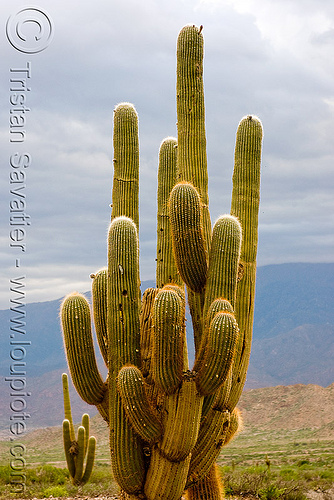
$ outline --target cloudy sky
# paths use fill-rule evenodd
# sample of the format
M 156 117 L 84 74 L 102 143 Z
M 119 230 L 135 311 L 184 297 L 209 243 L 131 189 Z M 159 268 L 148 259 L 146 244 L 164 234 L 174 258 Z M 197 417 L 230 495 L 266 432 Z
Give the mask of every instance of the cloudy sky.
M 9 43 L 6 33 L 6 22 L 9 37 L 16 46 L 15 36 L 21 34 L 30 49 L 38 24 L 27 21 L 19 11 L 31 6 L 23 2 L 1 1 L 2 39 L 0 46 L 2 103 L 0 117 L 1 157 L 1 268 L 0 309 L 9 308 L 9 280 L 25 275 L 26 302 L 56 299 L 73 290 L 85 291 L 90 288 L 90 274 L 106 264 L 106 233 L 110 216 L 112 165 L 112 117 L 114 105 L 123 101 L 133 102 L 139 114 L 141 158 L 140 191 L 140 243 L 142 280 L 153 279 L 155 274 L 156 220 L 156 176 L 159 144 L 165 136 L 176 135 L 175 74 L 175 51 L 178 32 L 187 23 L 202 25 L 205 43 L 204 81 L 205 85 L 210 207 L 212 218 L 229 211 L 235 134 L 239 120 L 246 114 L 255 114 L 262 120 L 264 131 L 258 265 L 293 262 L 333 262 L 334 100 L 334 4 L 332 0 L 148 0 L 142 2 L 131 0 L 104 0 L 92 2 L 40 0 L 36 6 L 50 18 L 53 38 L 48 37 L 47 17 L 41 18 L 40 41 L 46 40 L 47 49 L 35 53 L 27 53 Z M 31 164 L 26 169 L 23 190 L 26 197 L 26 216 L 25 252 L 10 246 L 10 205 L 12 194 L 10 156 L 30 154 Z M 15 107 L 10 101 L 13 91 L 9 81 L 30 63 L 29 91 L 25 90 L 25 138 L 23 143 L 10 143 L 10 117 Z

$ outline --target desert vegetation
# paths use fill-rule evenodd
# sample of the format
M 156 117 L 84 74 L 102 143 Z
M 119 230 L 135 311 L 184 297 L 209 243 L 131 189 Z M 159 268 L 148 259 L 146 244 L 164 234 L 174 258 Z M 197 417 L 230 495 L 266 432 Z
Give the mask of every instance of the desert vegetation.
M 332 438 L 314 438 L 314 429 L 284 430 L 277 431 L 273 430 L 263 431 L 257 428 L 250 428 L 245 427 L 244 432 L 228 445 L 217 461 L 224 481 L 226 499 L 258 498 L 262 500 L 278 499 L 289 500 L 306 500 L 310 492 L 322 493 L 323 500 L 332 499 L 334 480 L 334 442 Z M 26 493 L 15 493 L 11 480 L 11 470 L 4 457 L 8 457 L 10 443 L 1 442 L 0 489 L 0 500 L 23 498 L 64 498 L 80 496 L 86 498 L 101 496 L 117 496 L 120 490 L 112 477 L 109 454 L 109 446 L 103 422 L 96 423 L 96 416 L 92 422 L 94 432 L 97 436 L 98 447 L 96 463 L 89 482 L 80 488 L 73 486 L 67 469 L 61 441 L 61 428 L 52 428 L 34 432 L 26 439 L 27 449 L 29 453 L 29 462 L 26 472 Z

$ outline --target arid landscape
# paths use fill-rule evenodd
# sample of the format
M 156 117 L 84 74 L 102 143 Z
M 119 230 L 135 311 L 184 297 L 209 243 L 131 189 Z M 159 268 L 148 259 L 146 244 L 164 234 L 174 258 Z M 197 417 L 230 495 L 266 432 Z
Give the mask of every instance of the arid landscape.
M 280 386 L 248 390 L 243 393 L 239 406 L 242 411 L 245 429 L 223 450 L 218 462 L 223 475 L 228 498 L 294 499 L 327 500 L 334 498 L 333 482 L 334 478 L 334 383 L 326 388 L 312 384 L 306 385 L 299 384 L 290 386 Z M 91 421 L 91 434 L 97 437 L 97 449 L 95 465 L 91 481 L 80 490 L 71 487 L 68 479 L 64 476 L 62 488 L 69 486 L 68 490 L 72 497 L 85 499 L 98 498 L 107 500 L 116 498 L 117 488 L 110 475 L 109 441 L 107 425 L 97 414 Z M 60 426 L 35 430 L 27 434 L 23 441 L 27 451 L 27 469 L 39 471 L 40 476 L 47 466 L 50 476 L 54 475 L 54 468 L 62 472 L 66 466 L 62 446 L 62 432 Z M 0 441 L 1 466 L 5 467 L 8 462 L 10 443 L 6 441 Z M 2 483 L 0 499 L 19 498 L 7 495 L 9 490 Z M 27 487 L 27 493 L 32 495 L 24 498 L 42 498 Z M 53 491 L 53 499 L 57 490 L 48 490 L 46 486 L 43 491 Z M 258 496 L 251 493 L 257 488 Z M 264 483 L 256 485 L 260 479 Z

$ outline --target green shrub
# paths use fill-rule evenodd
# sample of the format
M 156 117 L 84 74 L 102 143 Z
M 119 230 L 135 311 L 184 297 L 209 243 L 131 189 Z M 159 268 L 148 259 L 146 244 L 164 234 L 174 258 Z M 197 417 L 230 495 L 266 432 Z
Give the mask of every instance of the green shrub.
M 65 484 L 69 476 L 67 469 L 63 469 L 59 468 L 49 465 L 44 465 L 37 470 L 38 482 L 43 482 L 50 483 L 56 485 L 60 485 Z
M 261 488 L 258 493 L 261 500 L 275 500 L 281 498 L 282 498 L 282 494 L 284 493 L 284 489 L 279 488 L 275 485 L 274 484 L 270 484 L 264 488 Z
M 9 465 L 5 465 L 7 466 L 1 466 L 0 469 L 0 484 L 7 484 L 11 481 L 10 480 L 11 469 Z
M 297 480 L 299 472 L 299 471 L 294 469 L 291 467 L 284 467 L 279 471 L 279 475 L 286 480 Z
M 330 470 L 324 470 L 319 473 L 319 477 L 322 479 L 326 479 L 334 482 L 334 472 Z
M 68 492 L 66 488 L 62 486 L 51 486 L 53 487 L 49 487 L 43 490 L 43 496 L 45 496 L 47 498 L 51 496 L 56 497 L 66 497 L 68 496 Z
M 231 468 L 227 467 L 223 467 L 223 474 L 226 497 L 238 495 L 240 496 L 251 495 L 262 500 L 306 500 L 306 496 L 304 495 L 305 487 L 304 481 L 296 475 L 293 469 L 287 468 L 282 471 L 268 471 L 262 466 L 255 466 L 245 468 L 241 470 L 231 472 Z

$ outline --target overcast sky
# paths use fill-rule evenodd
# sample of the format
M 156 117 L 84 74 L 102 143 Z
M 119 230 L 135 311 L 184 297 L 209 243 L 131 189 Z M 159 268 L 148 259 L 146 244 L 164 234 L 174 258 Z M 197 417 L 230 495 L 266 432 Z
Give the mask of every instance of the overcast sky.
M 123 101 L 133 102 L 139 114 L 140 144 L 140 224 L 141 280 L 155 279 L 156 222 L 156 177 L 159 145 L 165 136 L 176 135 L 176 112 L 175 97 L 176 41 L 179 30 L 187 23 L 202 25 L 205 44 L 204 74 L 208 155 L 210 209 L 213 220 L 230 209 L 231 182 L 236 128 L 243 115 L 256 114 L 262 121 L 264 129 L 258 265 L 294 262 L 333 262 L 334 166 L 334 0 L 170 0 L 105 0 L 92 2 L 40 0 L 37 5 L 51 20 L 53 38 L 46 49 L 37 53 L 24 53 L 12 46 L 6 38 L 6 21 L 11 16 L 10 30 L 16 18 L 29 36 L 37 24 L 23 22 L 15 13 L 29 6 L 23 2 L 7 0 L 1 3 L 1 109 L 0 120 L 1 154 L 1 268 L 0 309 L 9 308 L 9 280 L 25 275 L 26 302 L 56 299 L 73 290 L 86 291 L 90 288 L 89 274 L 106 265 L 106 233 L 110 217 L 112 166 L 112 118 L 114 105 Z M 10 247 L 9 203 L 11 199 L 9 177 L 12 169 L 8 158 L 17 152 L 31 154 L 31 164 L 25 171 L 26 212 L 32 223 L 26 227 L 26 252 Z M 10 143 L 9 115 L 14 106 L 10 103 L 12 70 L 26 68 L 29 62 L 31 71 L 26 93 L 25 138 L 21 144 Z

